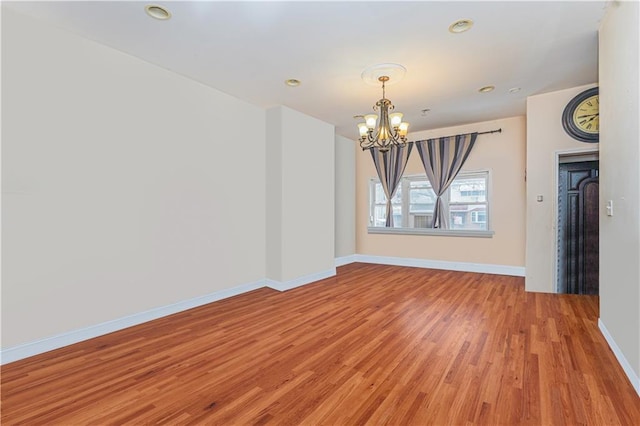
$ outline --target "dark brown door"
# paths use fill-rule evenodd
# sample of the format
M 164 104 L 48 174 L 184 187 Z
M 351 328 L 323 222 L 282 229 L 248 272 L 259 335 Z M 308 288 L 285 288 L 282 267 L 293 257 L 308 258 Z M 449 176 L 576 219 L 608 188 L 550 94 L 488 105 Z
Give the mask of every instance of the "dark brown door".
M 598 294 L 598 251 L 599 245 L 598 200 L 598 161 L 588 161 L 584 162 L 559 164 L 558 234 L 558 291 L 562 293 L 583 294 Z

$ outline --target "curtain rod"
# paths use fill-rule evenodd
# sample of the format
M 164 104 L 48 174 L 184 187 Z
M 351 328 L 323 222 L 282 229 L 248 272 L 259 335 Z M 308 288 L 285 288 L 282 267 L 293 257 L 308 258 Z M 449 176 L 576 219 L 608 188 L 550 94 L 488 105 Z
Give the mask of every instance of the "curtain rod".
M 499 129 L 488 131 L 476 133 L 479 135 L 484 134 L 501 133 L 502 131 L 502 130 L 500 127 Z
M 500 128 L 498 129 L 489 131 L 479 132 L 478 131 L 477 135 L 488 134 L 497 133 L 501 133 L 502 131 L 502 129 Z M 412 142 L 417 142 L 425 140 L 434 139 L 439 139 L 445 137 L 454 137 L 459 135 L 451 135 L 449 136 L 444 136 L 426 139 L 423 139 L 418 141 L 414 141 Z M 473 132 L 469 133 L 466 133 L 463 135 L 475 133 Z

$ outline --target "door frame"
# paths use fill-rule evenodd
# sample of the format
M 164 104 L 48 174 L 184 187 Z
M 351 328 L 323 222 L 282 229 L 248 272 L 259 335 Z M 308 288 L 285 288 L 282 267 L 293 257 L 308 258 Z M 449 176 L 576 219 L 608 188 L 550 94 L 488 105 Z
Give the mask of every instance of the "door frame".
M 554 293 L 558 293 L 559 288 L 558 277 L 558 239 L 559 237 L 558 232 L 559 210 L 558 212 L 559 184 L 559 167 L 561 163 L 568 162 L 561 159 L 568 157 L 577 157 L 577 161 L 599 161 L 599 150 L 597 146 L 593 148 L 586 148 L 559 150 L 554 152 L 554 187 L 552 203 L 553 219 L 552 227 L 553 231 L 553 242 L 552 246 L 553 266 L 552 271 L 553 287 Z

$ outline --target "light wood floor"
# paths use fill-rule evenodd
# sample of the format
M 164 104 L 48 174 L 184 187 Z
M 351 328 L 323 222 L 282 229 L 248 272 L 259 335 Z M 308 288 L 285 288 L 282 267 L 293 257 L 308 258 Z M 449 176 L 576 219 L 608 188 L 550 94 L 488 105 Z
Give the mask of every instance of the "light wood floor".
M 2 367 L 2 424 L 220 424 L 337 425 L 366 424 L 416 425 L 443 424 L 640 425 L 640 401 L 597 328 L 598 297 L 525 293 L 522 278 L 353 263 L 338 269 L 338 276 L 282 293 L 264 288 Z

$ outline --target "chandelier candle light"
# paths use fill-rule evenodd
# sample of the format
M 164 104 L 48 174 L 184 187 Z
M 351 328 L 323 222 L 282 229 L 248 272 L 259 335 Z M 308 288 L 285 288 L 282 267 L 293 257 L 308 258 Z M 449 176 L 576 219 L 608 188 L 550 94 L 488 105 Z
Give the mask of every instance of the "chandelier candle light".
M 392 145 L 403 146 L 407 143 L 406 135 L 408 131 L 409 123 L 402 121 L 403 114 L 399 112 L 389 113 L 394 107 L 390 100 L 386 98 L 385 89 L 385 83 L 390 80 L 389 76 L 383 75 L 378 77 L 378 81 L 382 82 L 382 90 L 383 94 L 382 98 L 374 105 L 373 110 L 379 112 L 379 116 L 375 114 L 369 114 L 364 116 L 365 121 L 358 124 L 360 136 L 360 145 L 363 150 L 373 148 L 377 148 L 383 152 L 388 151 Z

